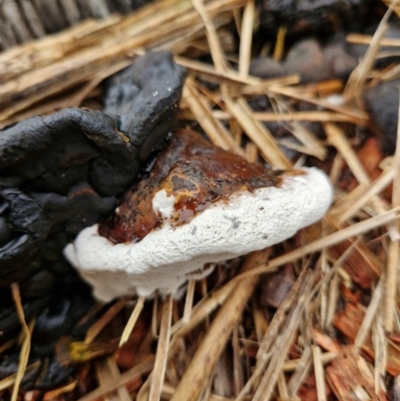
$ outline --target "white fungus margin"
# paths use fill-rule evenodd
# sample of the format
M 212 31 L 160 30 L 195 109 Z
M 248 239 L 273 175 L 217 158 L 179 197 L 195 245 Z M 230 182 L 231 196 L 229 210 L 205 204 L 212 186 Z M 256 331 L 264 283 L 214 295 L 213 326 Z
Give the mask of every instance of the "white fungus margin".
M 163 293 L 176 293 L 180 286 L 196 272 L 200 272 L 206 263 L 217 262 L 232 258 L 276 244 L 294 235 L 298 230 L 311 224 L 322 218 L 331 204 L 333 191 L 329 180 L 325 174 L 316 168 L 306 168 L 301 175 L 285 175 L 281 186 L 257 189 L 252 193 L 244 191 L 232 195 L 228 201 L 218 201 L 200 213 L 187 224 L 174 228 L 167 222 L 173 211 L 174 197 L 168 197 L 164 190 L 159 191 L 153 199 L 153 208 L 159 211 L 166 220 L 161 228 L 156 229 L 144 237 L 140 242 L 128 244 L 114 244 L 106 238 L 99 235 L 97 225 L 85 229 L 79 234 L 74 243 L 67 246 L 64 251 L 66 257 L 78 270 L 84 279 L 90 283 L 94 290 L 94 295 L 97 299 L 106 302 L 123 295 L 136 294 L 143 296 L 151 296 L 156 289 Z

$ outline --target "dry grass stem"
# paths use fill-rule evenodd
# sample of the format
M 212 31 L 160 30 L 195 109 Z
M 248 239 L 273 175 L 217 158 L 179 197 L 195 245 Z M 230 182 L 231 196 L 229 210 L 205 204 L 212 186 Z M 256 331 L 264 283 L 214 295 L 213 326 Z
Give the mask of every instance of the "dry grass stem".
M 85 341 L 86 344 L 91 344 L 98 335 L 110 322 L 122 309 L 131 298 L 126 296 L 121 298 L 113 305 L 107 310 L 105 314 L 92 325 L 88 330 L 86 334 Z
M 352 33 L 346 36 L 346 41 L 349 43 L 355 44 L 370 45 L 373 39 L 373 36 L 364 34 L 360 34 Z M 383 37 L 380 41 L 380 46 L 399 47 L 400 45 L 400 40 L 396 38 Z
M 303 351 L 300 359 L 296 361 L 298 363 L 290 363 L 293 361 L 287 361 L 283 366 L 284 371 L 295 370 L 287 385 L 289 397 L 293 397 L 297 394 L 298 390 L 309 372 L 311 366 L 312 358 L 312 350 L 310 346 L 306 346 Z
M 31 334 L 28 326 L 25 320 L 25 316 L 22 304 L 19 287 L 18 283 L 13 283 L 11 286 L 11 291 L 20 324 L 22 325 L 23 340 L 20 352 L 18 368 L 17 372 L 15 377 L 13 390 L 11 396 L 11 401 L 16 401 L 18 397 L 19 388 L 23 378 L 28 362 L 31 345 Z
M 314 367 L 314 371 L 316 382 L 318 401 L 325 401 L 327 400 L 326 395 L 325 380 L 324 375 L 324 370 L 323 363 L 321 359 L 321 349 L 317 346 L 312 346 L 313 361 Z
M 393 7 L 397 4 L 397 0 L 394 0 L 389 8 L 386 12 L 374 34 L 373 38 L 363 58 L 360 63 L 352 73 L 349 78 L 343 95 L 349 100 L 354 99 L 357 103 L 361 104 L 361 94 L 367 78 L 367 76 L 372 67 L 379 49 L 380 43 L 386 32 L 388 27 L 388 20 L 392 13 Z
M 158 341 L 156 357 L 152 373 L 152 377 L 149 394 L 149 401 L 159 401 L 161 398 L 162 387 L 164 380 L 167 362 L 171 331 L 172 309 L 173 300 L 172 295 L 168 295 L 165 299 L 163 305 L 161 318 L 160 331 Z
M 397 307 L 397 295 L 399 264 L 399 238 L 391 238 L 388 246 L 387 265 L 387 279 L 385 291 L 384 325 L 387 332 L 392 332 L 394 327 L 394 318 Z M 398 123 L 397 132 L 397 141 L 393 163 L 394 177 L 396 177 L 393 182 L 392 207 L 400 205 L 400 185 L 399 181 L 400 173 L 400 123 Z M 394 222 L 392 227 L 398 232 L 400 228 L 399 222 Z M 400 112 L 400 106 L 399 108 L 399 114 Z
M 195 400 L 200 394 L 206 382 L 213 370 L 216 362 L 221 353 L 225 347 L 227 340 L 233 329 L 240 319 L 243 309 L 246 305 L 248 299 L 257 281 L 257 277 L 250 277 L 234 285 L 232 290 L 202 340 L 187 368 L 171 400 L 172 401 L 179 401 L 185 399 Z M 246 261 L 244 267 L 245 270 L 254 264 L 254 261 L 259 259 L 260 255 L 258 252 L 250 255 Z
M 204 0 L 192 0 L 192 4 L 202 18 L 205 28 L 211 55 L 215 66 L 216 70 L 221 72 L 225 71 L 229 68 L 226 63 L 226 59 L 214 25 L 213 21 L 208 12 L 203 1 Z
M 384 287 L 385 277 L 386 276 L 382 275 L 377 286 L 374 291 L 372 298 L 367 310 L 363 321 L 359 329 L 356 337 L 354 341 L 354 345 L 353 352 L 357 353 L 363 345 L 367 337 L 370 333 L 373 323 L 375 317 L 381 302 L 382 297 L 384 292 Z
M 121 347 L 129 338 L 133 330 L 140 315 L 144 305 L 145 299 L 144 297 L 138 297 L 137 301 L 134 308 L 121 336 L 120 342 L 119 343 L 119 347 Z
M 289 118 L 286 122 L 285 126 L 293 135 L 295 137 L 304 145 L 305 149 L 304 154 L 308 154 L 316 157 L 323 161 L 326 157 L 327 149 L 315 136 L 315 135 L 299 122 Z M 275 108 L 278 114 L 283 111 L 288 112 L 289 116 L 292 113 L 291 108 L 278 96 L 270 97 L 270 100 Z
M 275 86 L 271 86 L 268 91 L 275 94 L 287 96 L 287 97 L 302 101 L 336 112 L 346 115 L 358 120 L 362 120 L 369 121 L 369 117 L 367 113 L 361 109 L 348 106 L 339 106 L 332 104 L 325 100 L 310 96 L 303 93 L 300 89 L 287 87 Z
M 255 0 L 248 0 L 246 5 L 244 9 L 241 30 L 240 37 L 239 60 L 239 74 L 244 78 L 248 76 L 251 57 L 252 44 L 253 28 L 255 8 Z
M 223 149 L 232 151 L 243 156 L 243 151 L 235 142 L 225 127 L 221 123 L 220 121 L 214 118 L 210 107 L 207 103 L 204 98 L 190 81 L 190 79 L 188 79 L 185 85 L 183 93 L 183 99 L 188 105 L 193 114 L 195 115 L 198 122 L 204 130 L 212 143 L 223 148 Z
M 124 385 L 133 380 L 138 379 L 144 374 L 148 373 L 152 370 L 154 363 L 154 356 L 150 355 L 142 361 L 138 363 L 133 367 L 116 378 L 109 381 L 106 386 L 101 386 L 86 395 L 77 401 L 94 401 L 106 394 Z
M 270 350 L 277 337 L 280 330 L 285 321 L 285 316 L 293 305 L 296 298 L 297 297 L 306 274 L 306 269 L 303 269 L 301 274 L 292 287 L 287 295 L 278 308 L 263 338 L 260 343 L 258 351 L 256 355 L 256 361 L 257 359 L 256 367 L 252 375 L 243 388 L 237 397 L 235 401 L 241 401 L 245 399 L 245 397 L 251 390 L 259 380 L 265 368 L 266 363 L 270 360 L 271 356 Z
M 272 58 L 276 61 L 281 61 L 282 58 L 284 54 L 285 46 L 285 42 L 286 34 L 287 30 L 285 26 L 280 26 L 278 30 L 274 51 Z
M 284 355 L 286 355 L 295 335 L 295 331 L 297 330 L 306 302 L 308 301 L 311 294 L 315 278 L 310 272 L 307 272 L 303 283 L 299 292 L 299 296 L 293 308 L 289 313 L 286 323 L 276 341 L 274 345 L 270 362 L 253 396 L 253 401 L 268 401 L 271 397 L 284 362 Z
M 291 164 L 278 145 L 270 132 L 261 124 L 252 117 L 252 111 L 245 99 L 239 99 L 235 102 L 225 96 L 224 101 L 228 111 L 232 114 L 242 128 L 251 139 L 257 146 L 261 154 L 268 163 L 275 167 L 285 169 L 291 167 Z
M 185 326 L 190 320 L 192 311 L 195 288 L 195 284 L 196 285 L 194 280 L 189 280 L 188 282 L 185 300 L 184 312 L 183 313 L 182 322 Z
M 360 209 L 362 208 L 372 200 L 391 184 L 395 176 L 394 168 L 390 168 L 383 172 L 379 178 L 374 181 L 371 185 L 364 184 L 360 184 L 353 192 L 355 192 L 356 196 L 348 195 L 347 202 L 342 204 L 338 210 L 332 209 L 331 214 L 338 214 L 337 224 L 341 225 L 348 220 L 357 214 Z M 359 189 L 356 194 L 356 191 L 358 187 Z
M 96 375 L 100 386 L 107 387 L 108 383 L 113 379 L 120 379 L 120 373 L 117 365 L 114 358 L 108 358 L 102 359 L 96 362 Z M 109 393 L 104 396 L 104 401 L 131 401 L 130 395 L 125 386 L 120 386 L 114 391 Z
M 318 122 L 346 122 L 361 125 L 366 125 L 366 120 L 359 120 L 352 117 L 335 112 L 321 111 L 291 111 L 290 113 L 262 112 L 253 112 L 254 119 L 258 121 L 269 122 L 303 121 Z M 230 114 L 221 110 L 215 110 L 213 113 L 214 117 L 221 120 L 227 120 L 231 118 Z
M 130 16 L 122 17 L 113 17 L 104 21 L 84 23 L 47 39 L 48 43 L 43 44 L 39 40 L 5 52 L 0 57 L 0 70 L 4 72 L 0 79 L 0 105 L 3 105 L 0 115 L 0 124 L 15 114 L 29 107 L 38 101 L 91 79 L 116 63 L 122 63 L 121 68 L 131 63 L 132 49 L 143 47 L 147 49 L 160 47 L 173 49 L 201 35 L 204 28 L 201 18 L 189 0 L 167 0 L 154 6 L 150 4 Z M 226 24 L 232 17 L 230 11 L 245 4 L 243 0 L 234 0 L 226 1 L 214 0 L 202 6 L 203 14 L 208 16 L 208 22 L 215 16 L 212 27 Z M 17 95 L 20 100 L 7 105 Z M 206 29 L 210 29 L 209 23 Z

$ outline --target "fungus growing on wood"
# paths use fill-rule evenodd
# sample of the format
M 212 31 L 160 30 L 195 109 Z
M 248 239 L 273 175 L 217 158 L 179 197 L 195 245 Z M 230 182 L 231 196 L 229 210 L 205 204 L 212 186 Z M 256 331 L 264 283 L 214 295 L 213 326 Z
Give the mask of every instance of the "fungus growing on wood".
M 108 301 L 118 296 L 136 293 L 141 296 L 150 296 L 156 291 L 175 294 L 188 279 L 202 277 L 208 273 L 207 264 L 228 259 L 270 246 L 290 237 L 300 229 L 309 225 L 320 219 L 331 205 L 332 189 L 327 176 L 318 169 L 312 168 L 285 171 L 273 170 L 260 164 L 251 164 L 241 157 L 213 146 L 199 135 L 187 130 L 181 130 L 171 137 L 168 147 L 159 156 L 149 175 L 125 195 L 120 205 L 109 218 L 82 231 L 73 243 L 66 247 L 65 255 L 93 287 L 95 297 L 103 301 Z

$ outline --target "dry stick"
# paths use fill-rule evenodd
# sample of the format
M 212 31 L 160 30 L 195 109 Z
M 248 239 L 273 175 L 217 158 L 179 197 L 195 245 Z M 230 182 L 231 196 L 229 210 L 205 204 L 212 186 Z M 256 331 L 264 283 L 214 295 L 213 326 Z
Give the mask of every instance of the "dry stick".
M 204 320 L 217 308 L 223 304 L 228 296 L 232 290 L 234 286 L 234 282 L 230 281 L 229 283 L 218 289 L 210 293 L 205 297 L 193 308 L 189 322 L 185 323 L 182 319 L 175 323 L 171 330 L 174 335 L 171 342 L 171 348 L 173 348 L 173 344 L 179 337 L 183 337 Z
M 276 79 L 263 80 L 252 76 L 245 77 L 241 77 L 238 72 L 232 70 L 222 71 L 217 71 L 214 66 L 197 60 L 193 60 L 180 56 L 176 56 L 174 59 L 176 63 L 180 64 L 195 74 L 205 78 L 211 82 L 220 84 L 222 81 L 227 83 L 234 84 L 261 85 L 263 82 L 267 87 L 271 85 L 278 85 L 287 81 L 287 77 Z M 296 83 L 298 83 L 297 79 Z
M 119 346 L 120 347 L 124 344 L 126 343 L 130 336 L 143 309 L 145 298 L 143 297 L 139 297 L 137 301 L 130 317 L 125 327 L 120 339 Z
M 324 371 L 323 364 L 321 358 L 321 350 L 319 346 L 314 346 L 313 344 L 312 348 L 314 371 L 316 383 L 317 391 L 318 401 L 326 401 L 326 395 L 325 384 Z
M 369 186 L 365 184 L 360 184 L 364 186 L 364 190 L 357 196 L 352 199 L 351 203 L 348 207 L 340 206 L 340 209 L 343 210 L 338 219 L 338 224 L 341 225 L 346 221 L 351 218 L 362 208 L 372 200 L 375 196 L 380 194 L 386 187 L 390 185 L 396 175 L 393 167 L 382 173 L 380 177 L 377 179 Z M 333 214 L 337 211 L 333 210 L 331 214 Z M 355 191 L 359 187 L 356 187 Z
M 297 89 L 295 88 L 276 86 L 271 86 L 267 91 L 296 99 L 302 101 L 340 113 L 344 114 L 359 120 L 369 121 L 369 117 L 367 113 L 359 109 L 346 106 L 339 106 L 329 103 L 325 100 L 313 97 L 306 95 Z
M 284 362 L 283 369 L 284 372 L 293 372 L 292 379 L 296 373 L 298 369 L 302 372 L 306 371 L 303 377 L 307 377 L 307 369 L 312 365 L 308 363 L 311 362 L 311 347 L 307 346 L 304 350 L 300 359 L 287 360 Z M 324 365 L 331 363 L 340 353 L 331 351 L 333 352 L 326 352 L 321 355 L 321 360 Z M 304 379 L 300 379 L 298 384 L 299 386 L 303 383 Z M 309 353 L 309 358 L 303 358 L 303 355 Z M 293 380 L 289 380 L 288 385 L 289 386 Z M 297 390 L 292 394 L 296 395 Z
M 315 280 L 314 274 L 309 271 L 307 271 L 304 281 L 299 292 L 298 300 L 289 314 L 281 335 L 274 347 L 273 354 L 270 362 L 251 401 L 269 401 L 273 393 L 276 383 L 284 362 L 285 357 L 291 345 L 301 318 L 305 306 L 309 299 Z
M 354 341 L 353 353 L 358 353 L 360 349 L 363 345 L 370 331 L 374 319 L 378 310 L 380 303 L 384 290 L 385 275 L 383 274 L 380 279 L 375 289 L 371 300 L 361 325 Z
M 347 141 L 343 132 L 338 126 L 333 123 L 325 123 L 324 126 L 325 130 L 332 145 L 339 151 L 359 183 L 362 184 L 370 185 L 371 181 L 369 177 L 354 151 Z M 386 208 L 382 200 L 379 197 L 375 196 L 371 198 L 374 209 L 379 214 L 386 212 Z M 388 229 L 390 236 L 399 237 L 398 230 L 394 230 L 393 226 Z
M 113 357 L 107 357 L 99 360 L 95 362 L 96 374 L 99 386 L 103 386 L 106 387 L 111 380 L 120 378 L 121 375 L 118 367 Z M 109 400 L 110 401 L 114 400 L 123 401 L 131 401 L 129 393 L 126 386 L 120 386 L 110 394 L 108 398 L 104 397 L 105 401 Z
M 384 315 L 381 313 L 377 313 L 373 330 L 373 336 L 372 336 L 374 352 L 374 365 L 375 387 L 375 393 L 378 394 L 380 390 L 386 393 L 385 381 L 387 377 L 386 371 L 388 355 L 388 340 L 385 333 L 383 320 Z M 382 309 L 382 302 L 381 307 Z
M 183 314 L 182 321 L 183 324 L 187 324 L 190 320 L 192 311 L 193 303 L 195 288 L 195 279 L 194 281 L 193 279 L 188 281 L 185 300 L 184 310 Z
M 240 38 L 239 59 L 239 72 L 240 76 L 244 78 L 248 76 L 251 56 L 253 27 L 254 17 L 255 4 L 254 0 L 248 0 L 244 10 L 242 22 Z
M 21 348 L 19 360 L 18 370 L 15 379 L 15 381 L 11 397 L 11 401 L 16 401 L 18 397 L 19 388 L 23 378 L 28 362 L 31 344 L 31 337 L 29 329 L 25 319 L 24 311 L 22 305 L 19 287 L 17 283 L 12 283 L 11 288 L 13 300 L 15 305 L 18 317 L 21 324 L 24 336 L 24 340 Z
M 287 385 L 289 397 L 295 397 L 298 391 L 298 390 L 308 374 L 311 365 L 312 355 L 312 351 L 310 346 L 307 346 L 303 351 L 301 357 L 298 361 L 296 368 Z M 285 363 L 284 368 L 285 370 Z
M 97 336 L 122 309 L 126 304 L 131 297 L 125 296 L 118 300 L 115 304 L 111 306 L 101 318 L 88 329 L 84 342 L 89 345 Z
M 353 34 L 348 34 L 346 37 L 346 41 L 349 43 L 355 44 L 370 45 L 373 39 L 373 35 L 357 34 L 351 33 Z M 396 38 L 389 38 L 385 37 L 380 40 L 380 45 L 382 46 L 393 47 L 399 47 L 400 45 L 400 39 Z
M 172 401 L 193 400 L 197 399 L 214 368 L 217 360 L 221 354 L 232 331 L 234 326 L 238 323 L 242 315 L 242 312 L 250 296 L 257 281 L 257 277 L 253 276 L 236 283 L 225 302 L 211 324 L 209 329 L 203 338 L 195 354 L 189 364 L 171 400 Z M 259 256 L 262 252 L 255 252 L 248 257 L 245 263 L 244 269 L 254 264 L 254 260 L 258 260 Z
M 285 103 L 279 95 L 269 97 L 271 102 L 278 115 L 282 110 L 283 110 L 289 113 L 289 117 L 286 122 L 286 127 L 292 134 L 295 137 L 304 145 L 306 151 L 304 153 L 314 156 L 322 160 L 326 159 L 327 148 L 317 139 L 315 135 L 299 122 L 295 121 L 290 118 L 292 111 L 289 105 L 285 104 Z
M 167 362 L 171 331 L 172 311 L 172 307 L 173 299 L 170 293 L 165 299 L 163 305 L 159 336 L 158 341 L 156 357 L 153 371 L 152 372 L 152 378 L 149 395 L 149 401 L 160 401 L 162 388 L 164 380 Z
M 346 122 L 353 123 L 357 125 L 364 125 L 367 123 L 363 120 L 357 120 L 352 117 L 335 112 L 323 111 L 292 111 L 289 113 L 280 113 L 278 114 L 274 112 L 254 112 L 253 116 L 256 120 L 266 122 L 296 121 L 317 122 Z M 231 118 L 230 114 L 222 110 L 214 110 L 213 114 L 216 119 L 228 120 Z
M 397 0 L 395 0 L 386 12 L 374 34 L 373 39 L 364 56 L 360 63 L 351 74 L 346 85 L 344 92 L 345 98 L 354 99 L 359 103 L 364 86 L 367 79 L 368 73 L 371 69 L 375 60 L 376 55 L 379 49 L 381 40 L 384 36 L 388 27 L 388 20 L 392 13 L 393 6 L 397 4 Z
M 230 280 L 229 282 L 220 288 L 207 294 L 193 309 L 190 320 L 187 324 L 183 324 L 183 318 L 172 327 L 171 332 L 174 334 L 171 341 L 170 348 L 169 357 L 173 356 L 182 337 L 183 337 L 190 332 L 203 321 L 208 319 L 211 313 L 217 308 L 223 304 L 235 286 L 235 280 Z M 243 270 L 249 270 L 257 266 L 262 262 L 268 259 L 272 248 L 268 248 L 257 253 L 258 258 L 252 257 L 250 261 L 250 255 L 243 266 Z
M 242 401 L 255 385 L 261 376 L 267 363 L 271 356 L 269 352 L 271 347 L 275 340 L 281 327 L 285 320 L 285 316 L 287 312 L 292 306 L 299 292 L 305 276 L 306 274 L 306 268 L 304 268 L 302 272 L 280 305 L 273 318 L 260 344 L 256 357 L 257 362 L 256 367 L 252 375 L 246 383 L 237 397 L 235 401 Z
M 150 372 L 153 367 L 154 363 L 154 356 L 150 354 L 146 359 L 139 363 L 135 366 L 122 374 L 121 374 L 119 378 L 113 379 L 108 382 L 106 386 L 101 386 L 79 399 L 78 401 L 93 401 L 114 390 L 121 386 L 126 384 L 131 381 L 141 378 L 142 375 Z
M 288 394 L 288 390 L 287 388 L 285 376 L 282 369 L 278 377 L 277 385 L 278 389 L 279 399 L 284 399 L 284 400 L 288 399 L 289 395 Z
M 254 120 L 252 116 L 252 112 L 245 100 L 239 101 L 234 101 L 226 96 L 223 99 L 230 114 L 237 120 L 239 124 L 249 137 L 258 147 L 263 158 L 270 164 L 275 167 L 285 169 L 291 167 L 291 163 L 284 154 L 269 131 L 259 122 Z
M 209 107 L 204 100 L 204 99 L 192 83 L 189 78 L 186 83 L 183 92 L 183 98 L 186 102 L 200 125 L 209 137 L 212 143 L 226 150 L 232 151 L 240 155 L 243 155 L 243 151 L 235 142 L 225 127 L 221 123 L 220 121 L 214 118 Z
M 396 310 L 397 282 L 397 273 L 399 261 L 399 241 L 392 238 L 389 241 L 387 267 L 387 277 L 385 295 L 384 322 L 384 327 L 387 332 L 392 332 L 393 330 L 394 315 Z M 395 153 L 393 163 L 394 177 L 397 178 L 393 180 L 392 207 L 400 206 L 400 184 L 399 180 L 400 174 L 400 122 L 398 122 L 397 133 L 397 140 Z M 399 223 L 397 222 L 394 227 L 395 230 L 399 231 L 400 227 Z M 400 107 L 399 105 L 398 115 L 400 115 Z
M 206 29 L 206 33 L 210 49 L 211 56 L 213 60 L 215 66 L 218 71 L 227 71 L 227 66 L 225 58 L 223 56 L 224 53 L 216 31 L 215 27 L 209 14 L 204 5 L 203 0 L 191 0 L 194 8 L 197 10 L 202 19 Z

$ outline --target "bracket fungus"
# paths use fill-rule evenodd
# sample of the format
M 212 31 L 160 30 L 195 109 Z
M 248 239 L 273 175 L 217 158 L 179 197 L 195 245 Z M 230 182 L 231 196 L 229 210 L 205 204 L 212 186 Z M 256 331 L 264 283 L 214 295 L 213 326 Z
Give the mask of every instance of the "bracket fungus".
M 151 296 L 156 289 L 162 293 L 177 294 L 179 289 L 188 279 L 202 277 L 209 272 L 204 266 L 268 247 L 292 236 L 300 229 L 309 225 L 322 218 L 332 201 L 332 187 L 326 175 L 316 168 L 283 171 L 270 169 L 260 164 L 251 164 L 241 157 L 214 146 L 197 134 L 187 130 L 180 130 L 171 136 L 168 146 L 158 157 L 150 173 L 125 195 L 120 205 L 110 217 L 100 223 L 84 229 L 64 251 L 67 258 L 93 287 L 95 297 L 105 302 L 119 296 L 136 293 L 141 296 Z

